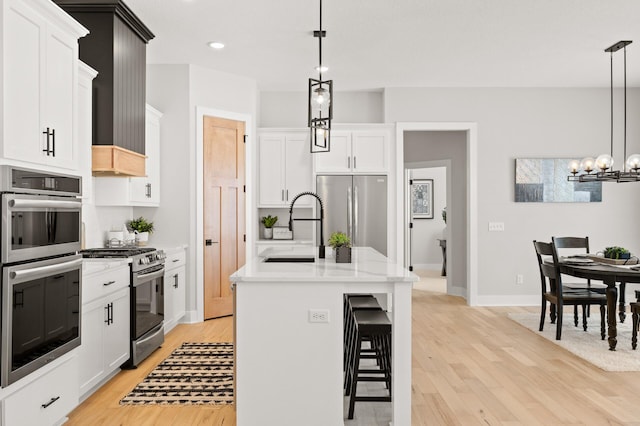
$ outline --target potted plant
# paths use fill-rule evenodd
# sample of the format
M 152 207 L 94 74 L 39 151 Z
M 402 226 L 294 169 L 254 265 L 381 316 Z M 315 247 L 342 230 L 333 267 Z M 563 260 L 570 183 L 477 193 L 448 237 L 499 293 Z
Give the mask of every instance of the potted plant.
M 604 257 L 612 259 L 630 259 L 631 254 L 630 254 L 629 250 L 625 249 L 626 248 L 615 246 L 610 247 L 606 247 L 604 251 Z
M 128 223 L 128 227 L 136 234 L 135 239 L 137 244 L 142 246 L 147 244 L 150 232 L 151 234 L 154 230 L 153 222 L 149 222 L 142 216 L 138 218 L 130 220 Z
M 264 238 L 267 239 L 272 239 L 273 237 L 273 226 L 277 223 L 278 219 L 278 216 L 274 216 L 269 215 L 261 217 L 261 222 L 264 226 Z
M 349 237 L 345 233 L 341 232 L 335 232 L 330 235 L 330 237 L 328 241 L 328 245 L 332 247 L 334 252 L 334 256 L 337 263 L 351 263 L 351 241 Z

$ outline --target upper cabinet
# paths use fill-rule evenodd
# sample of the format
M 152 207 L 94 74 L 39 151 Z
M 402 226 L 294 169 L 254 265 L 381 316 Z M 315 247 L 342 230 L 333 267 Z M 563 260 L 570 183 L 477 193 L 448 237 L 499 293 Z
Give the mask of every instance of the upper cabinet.
M 2 158 L 49 166 L 77 170 L 79 165 L 77 133 L 78 39 L 89 32 L 62 10 L 49 1 L 5 0 L 2 18 L 2 42 L 3 46 L 2 85 Z
M 135 206 L 158 207 L 160 203 L 160 119 L 163 114 L 147 104 L 145 121 L 146 167 L 147 175 L 142 177 L 94 177 L 94 194 L 95 204 L 101 206 Z
M 160 201 L 160 120 L 162 113 L 148 105 L 146 107 L 145 132 L 146 170 L 147 175 L 144 177 L 139 177 L 131 178 L 130 197 L 133 205 L 145 206 L 159 206 Z
M 316 173 L 351 173 L 355 174 L 362 173 L 387 173 L 389 168 L 389 148 L 392 135 L 389 127 L 357 130 L 331 130 L 330 152 L 314 154 L 315 168 Z
M 309 143 L 309 136 L 308 131 L 282 131 L 278 130 L 273 131 L 261 130 L 259 136 L 259 207 L 288 207 L 295 196 L 303 192 L 313 191 L 312 178 L 312 162 Z M 296 207 L 309 207 L 313 199 L 309 197 L 304 197 L 296 202 Z

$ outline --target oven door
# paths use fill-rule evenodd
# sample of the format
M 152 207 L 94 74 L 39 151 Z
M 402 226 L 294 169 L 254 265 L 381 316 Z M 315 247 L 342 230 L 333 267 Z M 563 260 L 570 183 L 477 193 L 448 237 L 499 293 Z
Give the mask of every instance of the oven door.
M 0 352 L 0 379 L 2 387 L 7 386 L 80 345 L 81 272 L 82 268 L 82 255 L 72 255 L 6 267 L 2 268 L 2 346 Z
M 142 337 L 147 333 L 162 324 L 164 319 L 164 265 L 159 265 L 133 274 L 132 283 L 132 300 L 135 301 L 132 323 L 132 340 L 136 341 Z
M 4 193 L 2 199 L 1 259 L 3 264 L 11 263 L 76 252 L 81 249 L 81 200 L 73 197 L 44 196 Z

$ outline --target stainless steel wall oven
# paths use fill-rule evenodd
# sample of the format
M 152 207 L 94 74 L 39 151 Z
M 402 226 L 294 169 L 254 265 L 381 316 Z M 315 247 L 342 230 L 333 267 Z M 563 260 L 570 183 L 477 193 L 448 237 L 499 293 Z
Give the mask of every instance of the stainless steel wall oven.
M 0 205 L 2 216 L 0 231 L 0 261 L 2 284 L 2 301 L 0 351 L 0 384 L 5 387 L 80 345 L 81 301 L 81 281 L 82 259 L 77 253 L 81 245 L 81 177 L 58 174 L 3 165 L 0 169 Z

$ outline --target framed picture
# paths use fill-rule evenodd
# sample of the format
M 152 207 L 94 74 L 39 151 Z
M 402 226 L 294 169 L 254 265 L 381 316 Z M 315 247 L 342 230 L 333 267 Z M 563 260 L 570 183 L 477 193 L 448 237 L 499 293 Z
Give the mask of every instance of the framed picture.
M 433 179 L 413 179 L 411 182 L 411 210 L 413 219 L 433 219 Z

